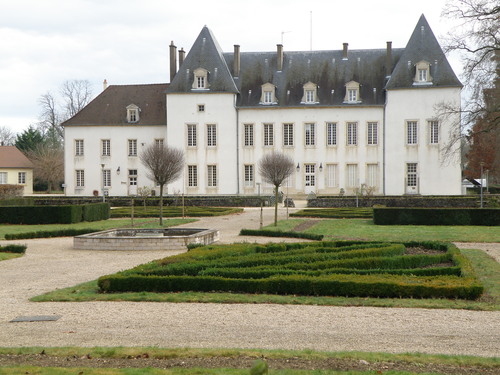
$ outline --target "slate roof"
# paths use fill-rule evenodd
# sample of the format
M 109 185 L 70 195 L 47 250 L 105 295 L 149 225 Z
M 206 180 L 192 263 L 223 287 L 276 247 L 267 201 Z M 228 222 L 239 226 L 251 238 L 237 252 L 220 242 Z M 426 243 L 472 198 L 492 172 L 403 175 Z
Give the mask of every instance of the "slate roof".
M 17 147 L 13 146 L 0 146 L 0 168 L 25 168 L 32 169 L 34 168 L 33 164 Z
M 456 76 L 447 60 L 424 15 L 422 14 L 390 78 L 387 84 L 386 89 L 393 89 L 412 87 L 415 74 L 415 64 L 420 61 L 424 60 L 430 63 L 430 74 L 432 78 L 432 85 L 419 87 L 421 88 L 438 87 L 462 87 L 462 85 Z
M 166 98 L 165 93 L 169 84 L 164 83 L 160 84 L 124 85 L 111 85 L 107 88 L 77 114 L 62 124 L 63 126 L 82 125 L 128 125 L 126 107 L 131 104 L 137 105 L 140 109 L 139 121 L 132 124 L 135 125 L 166 125 Z

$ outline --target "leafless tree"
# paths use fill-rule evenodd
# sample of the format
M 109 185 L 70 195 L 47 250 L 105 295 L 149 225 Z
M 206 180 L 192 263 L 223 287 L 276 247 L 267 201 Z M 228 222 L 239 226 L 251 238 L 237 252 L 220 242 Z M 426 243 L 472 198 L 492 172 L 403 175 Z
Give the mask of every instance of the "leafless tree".
M 47 191 L 50 192 L 57 186 L 57 183 L 64 180 L 64 153 L 62 147 L 55 147 L 48 143 L 39 143 L 35 148 L 27 153 L 27 155 L 34 165 L 34 178 L 35 178 L 41 181 L 47 182 Z
M 91 83 L 87 80 L 71 80 L 69 81 L 65 81 L 63 84 L 60 92 L 64 103 L 63 105 L 64 113 L 64 120 L 65 120 L 73 116 L 86 106 L 92 98 L 92 94 Z
M 451 141 L 444 152 L 449 152 L 466 137 L 471 137 L 475 131 L 473 127 L 476 122 L 482 119 L 488 118 L 488 126 L 482 126 L 480 132 L 487 132 L 498 131 L 500 124 L 499 100 L 492 101 L 487 99 L 489 90 L 493 90 L 493 94 L 498 97 L 498 88 L 495 84 L 499 77 L 500 61 L 500 6 L 496 0 L 454 0 L 447 3 L 442 13 L 444 17 L 454 20 L 458 20 L 459 24 L 449 32 L 444 45 L 445 53 L 455 51 L 460 53 L 464 69 L 462 78 L 468 98 L 461 106 L 442 102 L 436 109 L 441 118 L 445 118 L 459 114 L 462 120 L 455 121 L 456 126 L 451 136 Z M 459 131 L 466 128 L 467 132 Z
M 38 124 L 38 128 L 41 130 L 42 134 L 47 135 L 52 138 L 54 143 L 61 143 L 63 139 L 63 129 L 60 125 L 62 121 L 60 112 L 57 107 L 56 100 L 51 92 L 48 92 L 40 96 L 39 103 L 41 110 L 39 117 L 40 121 Z
M 141 163 L 147 168 L 147 177 L 160 186 L 160 225 L 163 225 L 163 194 L 164 186 L 176 180 L 180 177 L 184 164 L 184 154 L 182 150 L 161 144 L 153 143 L 144 150 L 140 156 Z
M 0 145 L 7 146 L 14 145 L 16 137 L 16 134 L 9 128 L 5 126 L 0 126 Z
M 278 190 L 283 181 L 293 173 L 294 167 L 294 161 L 288 156 L 279 152 L 272 152 L 264 155 L 259 162 L 259 172 L 263 180 L 275 186 L 275 214 L 274 225 L 277 226 L 278 208 Z

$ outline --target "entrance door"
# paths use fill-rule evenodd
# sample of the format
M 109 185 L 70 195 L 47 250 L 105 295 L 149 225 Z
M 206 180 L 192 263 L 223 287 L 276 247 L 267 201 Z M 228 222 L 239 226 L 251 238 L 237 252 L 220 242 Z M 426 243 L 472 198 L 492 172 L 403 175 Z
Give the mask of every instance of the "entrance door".
M 406 194 L 418 194 L 418 180 L 417 167 L 417 163 L 407 163 L 406 168 Z
M 129 170 L 128 171 L 128 194 L 131 195 L 137 195 L 137 170 L 135 169 L 131 169 Z
M 305 182 L 304 186 L 305 190 L 304 193 L 309 194 L 311 192 L 316 192 L 316 183 L 315 168 L 315 164 L 304 164 L 304 172 Z

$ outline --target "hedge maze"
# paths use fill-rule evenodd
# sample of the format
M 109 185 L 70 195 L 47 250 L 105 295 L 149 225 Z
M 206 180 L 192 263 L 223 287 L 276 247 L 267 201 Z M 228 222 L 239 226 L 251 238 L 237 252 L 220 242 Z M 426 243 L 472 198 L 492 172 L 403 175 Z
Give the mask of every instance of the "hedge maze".
M 293 295 L 348 296 L 402 298 L 442 298 L 477 299 L 483 293 L 483 287 L 477 279 L 469 262 L 453 244 L 432 242 L 393 243 L 348 241 L 258 245 L 254 244 L 211 245 L 193 249 L 186 253 L 162 259 L 111 275 L 101 277 L 98 282 L 101 292 L 179 292 L 183 291 L 251 293 Z

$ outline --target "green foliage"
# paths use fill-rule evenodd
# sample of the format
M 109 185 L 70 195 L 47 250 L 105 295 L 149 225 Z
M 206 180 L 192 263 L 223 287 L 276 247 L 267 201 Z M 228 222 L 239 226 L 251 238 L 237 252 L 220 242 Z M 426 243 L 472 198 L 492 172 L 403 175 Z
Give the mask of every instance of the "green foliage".
M 41 231 L 5 234 L 5 240 L 23 239 L 44 238 L 60 237 L 75 236 L 89 233 L 96 232 L 96 229 L 87 228 L 75 229 L 61 229 Z
M 303 209 L 297 212 L 289 214 L 292 217 L 305 217 L 328 218 L 367 218 L 371 219 L 373 216 L 373 208 L 354 208 L 350 207 L 348 208 L 337 208 L 315 209 Z
M 240 208 L 222 207 L 206 207 L 184 206 L 184 216 L 191 217 L 206 217 L 227 215 L 241 212 L 244 210 Z M 155 206 L 147 206 L 146 208 L 142 206 L 134 206 L 134 217 L 158 217 L 159 213 L 159 207 Z M 112 210 L 110 214 L 111 218 L 127 217 L 131 217 L 131 207 L 117 207 Z M 163 207 L 163 217 L 178 217 L 182 216 L 182 207 L 176 206 L 171 206 L 167 207 Z
M 33 206 L 34 204 L 34 199 L 30 197 L 18 197 L 20 198 L 2 199 L 0 201 L 0 206 Z
M 26 152 L 34 150 L 37 146 L 44 143 L 45 141 L 43 134 L 39 130 L 32 126 L 30 126 L 25 130 L 21 133 L 16 136 L 15 146 L 21 151 Z
M 500 226 L 500 209 L 490 208 L 484 208 L 480 209 L 472 208 L 374 208 L 374 223 L 377 225 L 467 225 L 490 226 Z
M 250 370 L 250 375 L 263 375 L 268 374 L 268 365 L 266 361 L 260 359 L 255 361 L 254 362 Z
M 281 231 L 257 230 L 245 229 L 241 229 L 240 235 L 257 236 L 276 237 L 299 238 L 314 240 L 320 241 L 323 239 L 323 235 L 300 232 L 296 232 L 288 231 L 287 232 Z
M 3 207 L 0 211 L 0 223 L 19 224 L 51 224 L 62 223 L 60 224 L 77 223 L 83 221 L 96 221 L 109 218 L 109 205 L 106 203 L 97 203 L 99 204 L 79 205 L 49 206 L 11 206 Z
M 474 273 L 471 264 L 453 244 L 427 243 L 438 254 L 426 254 L 408 255 L 404 244 L 362 243 L 353 243 L 317 243 L 256 245 L 242 244 L 223 246 L 211 246 L 193 249 L 189 253 L 167 258 L 112 275 L 101 277 L 98 281 L 99 288 L 104 292 L 147 291 L 152 292 L 215 291 L 226 292 L 329 296 L 433 298 L 440 297 L 448 298 L 477 299 L 484 290 Z M 424 247 L 426 243 L 411 242 L 408 247 Z M 440 266 L 443 261 L 453 265 Z
M 10 245 L 0 246 L 0 252 L 12 253 L 16 253 L 21 254 L 25 253 L 27 247 L 26 245 L 8 244 Z

